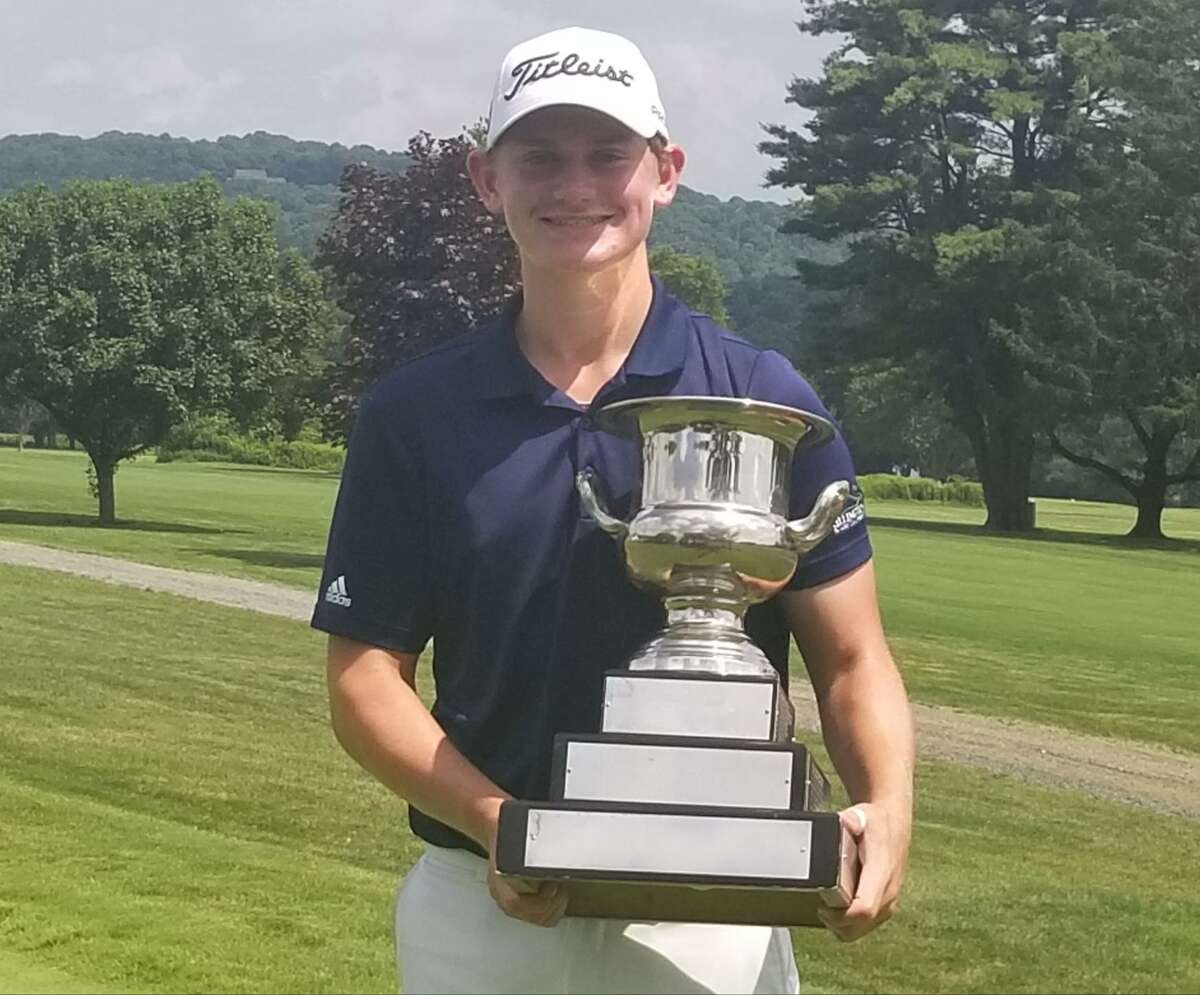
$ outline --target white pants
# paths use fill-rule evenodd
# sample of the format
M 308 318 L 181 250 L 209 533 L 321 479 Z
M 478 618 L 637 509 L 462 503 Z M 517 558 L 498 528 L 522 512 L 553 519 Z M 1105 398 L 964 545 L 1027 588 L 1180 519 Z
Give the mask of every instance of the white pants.
M 538 927 L 509 917 L 498 908 L 486 887 L 487 862 L 469 852 L 429 847 L 401 884 L 395 900 L 395 947 L 402 988 L 406 995 L 441 993 L 576 993 L 762 993 L 766 995 L 792 995 L 800 990 L 788 929 L 770 927 L 637 922 L 565 917 L 555 928 Z

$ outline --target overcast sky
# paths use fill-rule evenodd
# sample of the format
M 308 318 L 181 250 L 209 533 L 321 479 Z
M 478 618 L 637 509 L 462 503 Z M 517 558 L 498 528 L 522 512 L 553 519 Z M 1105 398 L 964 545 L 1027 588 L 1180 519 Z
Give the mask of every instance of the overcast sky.
M 761 122 L 781 122 L 797 128 L 804 119 L 801 110 L 783 102 L 791 77 L 816 75 L 832 41 L 804 36 L 793 25 L 802 15 L 801 0 L 579 0 L 565 4 L 542 0 L 25 0 L 0 0 L 0 134 L 53 132 L 91 136 L 111 129 L 204 138 L 262 130 L 300 138 L 401 150 L 417 129 L 448 136 L 485 114 L 499 60 L 512 44 L 550 29 L 575 24 L 623 33 L 642 48 L 658 77 L 673 138 L 690 154 L 684 183 L 722 197 L 789 199 L 789 192 L 761 187 L 770 160 L 756 152 Z

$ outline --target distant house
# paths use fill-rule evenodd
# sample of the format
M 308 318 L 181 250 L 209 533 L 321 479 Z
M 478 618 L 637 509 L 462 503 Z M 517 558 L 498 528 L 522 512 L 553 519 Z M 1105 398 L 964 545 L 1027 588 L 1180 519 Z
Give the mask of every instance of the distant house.
M 285 179 L 281 177 L 273 177 L 268 175 L 265 169 L 255 168 L 234 168 L 233 180 L 246 180 L 273 183 L 286 183 Z

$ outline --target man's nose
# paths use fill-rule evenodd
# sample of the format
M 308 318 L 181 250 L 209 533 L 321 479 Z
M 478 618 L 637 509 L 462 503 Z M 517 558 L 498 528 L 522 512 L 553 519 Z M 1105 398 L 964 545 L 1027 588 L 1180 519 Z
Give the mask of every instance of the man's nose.
M 563 159 L 554 179 L 554 194 L 562 200 L 585 198 L 594 191 L 596 184 L 596 174 L 586 157 L 570 157 Z

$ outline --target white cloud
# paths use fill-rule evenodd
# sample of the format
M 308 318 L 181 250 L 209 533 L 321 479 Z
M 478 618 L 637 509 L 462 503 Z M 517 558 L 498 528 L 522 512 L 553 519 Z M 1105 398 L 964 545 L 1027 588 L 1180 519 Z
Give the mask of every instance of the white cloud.
M 93 71 L 91 65 L 82 59 L 74 58 L 55 60 L 47 66 L 42 77 L 43 81 L 48 85 L 54 87 L 67 87 L 89 82 L 93 77 Z
M 117 67 L 122 88 L 133 97 L 140 98 L 196 88 L 203 84 L 202 78 L 188 66 L 183 56 L 176 50 L 156 49 L 148 51 L 133 53 L 120 60 Z

